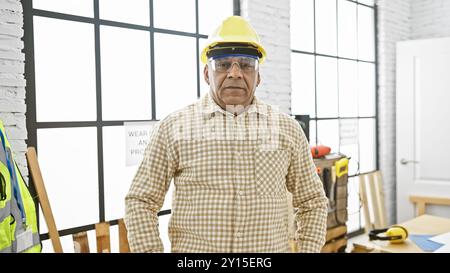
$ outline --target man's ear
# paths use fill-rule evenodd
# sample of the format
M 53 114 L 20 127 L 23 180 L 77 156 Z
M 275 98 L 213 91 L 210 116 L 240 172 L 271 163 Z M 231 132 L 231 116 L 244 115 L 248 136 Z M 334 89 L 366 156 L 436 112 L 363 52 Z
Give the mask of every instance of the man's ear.
M 204 68 L 204 78 L 208 85 L 210 84 L 209 77 L 209 71 L 207 63 Z
M 259 71 L 258 70 L 257 81 L 256 85 L 257 87 L 260 83 L 261 79 Z

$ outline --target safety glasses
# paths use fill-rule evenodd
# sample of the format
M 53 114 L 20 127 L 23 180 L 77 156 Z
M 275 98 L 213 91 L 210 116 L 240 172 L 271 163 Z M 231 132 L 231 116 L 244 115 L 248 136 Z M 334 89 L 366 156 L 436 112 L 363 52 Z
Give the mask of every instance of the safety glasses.
M 229 72 L 234 64 L 237 64 L 241 71 L 245 73 L 250 73 L 255 72 L 258 68 L 258 59 L 255 57 L 243 56 L 239 56 L 234 55 L 234 56 L 219 57 L 211 58 L 209 60 L 211 66 L 214 72 L 224 73 Z

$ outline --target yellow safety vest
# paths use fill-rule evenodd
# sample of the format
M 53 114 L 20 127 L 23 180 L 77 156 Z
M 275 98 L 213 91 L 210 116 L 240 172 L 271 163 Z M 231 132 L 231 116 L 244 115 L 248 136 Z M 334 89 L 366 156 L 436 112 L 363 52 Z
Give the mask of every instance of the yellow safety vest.
M 2 121 L 0 119 L 0 253 L 33 252 L 41 252 L 41 247 L 38 230 L 35 205 L 21 174 L 14 160 L 9 142 L 8 143 Z

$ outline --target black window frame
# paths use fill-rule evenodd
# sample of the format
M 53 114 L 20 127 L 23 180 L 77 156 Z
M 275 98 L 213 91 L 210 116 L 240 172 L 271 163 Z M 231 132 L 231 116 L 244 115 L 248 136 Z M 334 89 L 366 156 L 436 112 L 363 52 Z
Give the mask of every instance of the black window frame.
M 325 120 L 348 120 L 375 119 L 375 170 L 373 171 L 379 170 L 380 165 L 379 152 L 379 104 L 378 100 L 379 92 L 379 81 L 378 72 L 379 66 L 378 29 L 378 6 L 375 0 L 373 6 L 358 2 L 359 1 L 344 0 L 356 4 L 356 20 L 358 20 L 358 5 L 373 9 L 374 13 L 374 32 L 375 52 L 374 61 L 368 61 L 356 58 L 357 59 L 343 57 L 339 56 L 339 12 L 338 8 L 340 0 L 336 0 L 336 36 L 337 48 L 336 55 L 332 55 L 317 53 L 316 44 L 317 46 L 316 17 L 316 0 L 312 0 L 313 2 L 314 40 L 314 47 L 312 52 L 297 50 L 291 48 L 291 53 L 313 55 L 314 57 L 314 88 L 315 104 L 314 106 L 315 116 L 309 118 L 310 122 L 315 122 L 315 143 L 318 143 L 318 121 Z M 360 116 L 360 115 L 353 117 L 340 117 L 338 112 L 338 117 L 318 117 L 317 112 L 318 112 L 317 101 L 317 70 L 316 61 L 318 56 L 321 57 L 327 57 L 336 59 L 337 61 L 342 60 L 349 60 L 358 63 L 360 62 L 374 64 L 375 68 L 375 116 Z M 359 229 L 348 234 L 349 237 L 353 237 L 364 233 L 364 230 L 361 224 L 361 211 L 359 211 L 360 216 L 359 219 Z M 359 172 L 359 165 L 357 173 L 358 174 L 350 175 L 348 179 L 365 174 Z M 292 115 L 299 115 L 299 113 L 292 113 Z M 360 144 L 358 139 L 358 150 Z M 356 26 L 358 26 L 358 22 L 356 22 Z
M 207 35 L 199 33 L 199 1 L 195 0 L 195 4 L 196 28 L 195 33 L 179 31 L 154 27 L 153 4 L 153 0 L 149 0 L 149 14 L 150 22 L 149 26 L 145 26 L 109 20 L 100 19 L 99 8 L 99 0 L 93 0 L 93 9 L 94 13 L 93 17 L 87 17 L 33 8 L 32 0 L 20 0 L 23 8 L 24 22 L 24 48 L 22 51 L 25 55 L 25 77 L 27 82 L 26 89 L 26 97 L 25 102 L 27 106 L 26 123 L 28 134 L 27 146 L 35 147 L 38 153 L 37 136 L 37 129 L 61 128 L 92 127 L 97 128 L 98 181 L 99 197 L 98 196 L 99 206 L 99 222 L 105 222 L 105 200 L 103 154 L 103 128 L 109 126 L 122 126 L 128 122 L 140 122 L 159 121 L 156 118 L 155 84 L 154 37 L 154 33 L 160 33 L 186 37 L 192 37 L 196 38 L 197 97 L 200 97 L 200 82 L 199 39 L 207 39 Z M 35 74 L 34 43 L 34 35 L 33 16 L 56 19 L 60 19 L 73 22 L 79 22 L 88 23 L 94 25 L 96 98 L 96 121 L 74 121 L 52 122 L 37 122 L 36 115 L 36 97 Z M 100 26 L 108 26 L 119 27 L 127 29 L 148 31 L 150 34 L 151 82 L 152 118 L 147 120 L 102 120 L 101 79 L 100 38 Z M 59 230 L 59 235 L 64 236 L 95 229 L 95 223 L 91 224 Z M 239 0 L 233 0 L 233 15 L 240 15 L 241 11 Z M 159 211 L 158 216 L 166 215 L 171 213 L 171 209 Z M 37 196 L 33 183 L 29 183 L 32 196 Z M 49 239 L 49 233 L 39 234 L 42 241 Z M 118 219 L 107 221 L 112 226 L 118 224 Z M 40 208 L 37 198 L 34 198 L 36 208 Z M 37 219 L 39 228 L 39 213 Z

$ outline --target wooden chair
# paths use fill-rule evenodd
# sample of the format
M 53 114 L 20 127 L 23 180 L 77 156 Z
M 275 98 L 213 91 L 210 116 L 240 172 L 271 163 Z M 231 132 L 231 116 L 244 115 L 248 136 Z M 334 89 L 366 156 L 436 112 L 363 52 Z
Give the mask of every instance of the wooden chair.
M 365 232 L 369 232 L 370 230 L 375 229 L 385 228 L 387 224 L 387 220 L 386 213 L 384 192 L 383 188 L 381 172 L 379 171 L 375 171 L 367 174 L 359 175 L 359 182 L 360 190 L 359 192 L 362 205 L 365 222 Z
M 111 253 L 110 236 L 110 226 L 109 222 L 103 222 L 95 224 L 97 250 L 97 253 Z M 75 253 L 90 253 L 89 243 L 88 239 L 87 232 L 80 232 L 73 235 L 73 241 L 74 245 Z M 119 253 L 129 253 L 130 251 L 128 242 L 127 237 L 127 233 L 125 225 L 123 219 L 118 219 L 119 241 Z
M 440 197 L 423 196 L 417 195 L 411 195 L 409 198 L 410 201 L 416 205 L 417 215 L 415 216 L 420 216 L 425 214 L 426 212 L 426 206 L 427 204 L 432 205 L 443 205 L 450 206 L 450 198 Z

